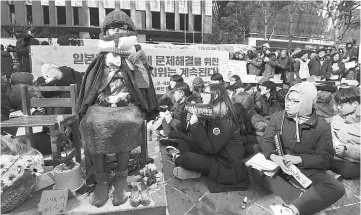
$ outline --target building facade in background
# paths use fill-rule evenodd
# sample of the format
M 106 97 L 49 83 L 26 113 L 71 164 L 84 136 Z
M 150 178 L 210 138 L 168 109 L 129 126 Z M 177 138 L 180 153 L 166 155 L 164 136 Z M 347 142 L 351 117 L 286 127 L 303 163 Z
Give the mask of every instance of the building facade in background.
M 1 1 L 1 27 L 14 28 L 18 26 L 32 26 L 36 28 L 43 26 L 51 31 L 63 32 L 65 34 L 74 34 L 81 38 L 92 38 L 97 39 L 101 30 L 100 25 L 102 24 L 106 14 L 117 8 L 122 10 L 130 16 L 136 25 L 140 42 L 152 41 L 156 42 L 160 41 L 164 42 L 181 43 L 201 43 L 203 35 L 211 32 L 212 22 L 212 0 L 194 0 L 190 1 L 184 0 L 83 0 L 85 1 L 77 0 L 30 0 L 26 1 Z

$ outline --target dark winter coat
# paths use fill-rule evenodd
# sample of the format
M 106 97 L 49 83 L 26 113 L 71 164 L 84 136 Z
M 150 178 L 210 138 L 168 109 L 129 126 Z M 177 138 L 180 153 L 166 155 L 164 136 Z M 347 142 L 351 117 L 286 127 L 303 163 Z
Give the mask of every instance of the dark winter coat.
M 274 136 L 280 132 L 282 127 L 282 131 L 281 140 L 284 154 L 288 154 L 302 157 L 302 164 L 296 165 L 307 177 L 315 173 L 322 172 L 330 168 L 335 154 L 332 141 L 331 128 L 329 124 L 324 120 L 317 117 L 315 110 L 313 112 L 309 120 L 299 126 L 300 139 L 300 143 L 297 143 L 296 132 L 296 125 L 294 119 L 284 116 L 284 112 L 278 112 L 273 115 L 266 129 L 261 145 L 262 151 L 266 158 L 269 158 L 271 154 L 277 154 L 274 140 Z
M 269 61 L 264 63 L 264 70 L 262 75 L 264 78 L 264 80 L 269 80 L 274 77 L 276 67 L 280 65 L 279 64 L 276 57 L 274 56 L 273 56 L 269 58 Z
M 230 185 L 241 184 L 248 186 L 249 178 L 243 161 L 244 157 L 244 149 L 239 130 L 234 127 L 228 120 L 216 120 L 209 121 L 205 126 L 198 122 L 191 125 L 191 131 L 192 139 L 203 152 L 214 159 L 211 170 L 209 174 L 209 179 L 215 181 L 220 184 Z
M 262 69 L 263 63 L 262 59 L 258 57 L 255 57 L 251 59 L 250 63 L 247 64 L 248 74 L 250 75 L 254 75 L 258 76 L 262 73 Z
M 325 78 L 329 78 L 331 77 L 332 69 L 332 62 L 325 57 L 322 66 L 321 64 L 319 56 L 314 56 L 316 57 L 312 58 L 308 64 L 310 75 L 311 76 L 321 76 Z
M 12 57 L 9 52 L 5 51 L 1 51 L 1 76 L 7 75 L 5 76 L 12 75 L 13 71 L 12 67 L 13 61 Z

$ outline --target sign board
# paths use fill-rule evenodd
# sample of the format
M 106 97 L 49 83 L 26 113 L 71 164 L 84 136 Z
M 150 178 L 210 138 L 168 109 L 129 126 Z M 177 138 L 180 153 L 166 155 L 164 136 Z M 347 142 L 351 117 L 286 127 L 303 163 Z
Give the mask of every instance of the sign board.
M 219 72 L 220 61 L 230 58 L 227 51 L 203 51 L 191 50 L 169 49 L 154 49 L 145 47 L 143 48 L 147 55 L 149 64 L 151 64 L 154 68 L 151 74 L 156 91 L 157 94 L 162 94 L 166 92 L 166 88 L 169 84 L 170 76 L 177 74 L 182 75 L 187 83 L 191 85 L 191 83 L 195 77 L 202 77 L 205 82 L 208 82 L 211 75 Z M 69 66 L 79 72 L 85 72 L 87 68 L 96 56 L 98 47 L 74 46 L 32 46 L 31 50 L 32 72 L 35 80 L 43 75 L 41 72 L 41 66 L 46 63 L 52 63 L 61 66 Z
M 229 81 L 229 78 L 234 75 L 238 75 L 238 76 L 242 77 L 247 75 L 247 70 L 246 66 L 247 62 L 246 61 L 232 60 L 221 60 L 220 63 L 220 69 L 219 73 L 222 74 L 224 81 Z
M 46 215 L 65 214 L 66 212 L 67 204 L 69 191 L 67 190 L 47 190 L 43 191 L 39 205 L 39 215 Z

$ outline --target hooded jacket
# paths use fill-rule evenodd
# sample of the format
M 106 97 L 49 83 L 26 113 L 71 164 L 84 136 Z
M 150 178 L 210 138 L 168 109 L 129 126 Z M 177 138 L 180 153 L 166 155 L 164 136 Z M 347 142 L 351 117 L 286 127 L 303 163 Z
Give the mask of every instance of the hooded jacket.
M 296 116 L 298 117 L 290 116 L 285 112 L 278 112 L 273 115 L 267 127 L 261 144 L 261 148 L 265 156 L 269 158 L 271 154 L 277 154 L 275 146 L 274 137 L 275 135 L 280 134 L 282 146 L 284 154 L 288 154 L 302 157 L 302 164 L 295 165 L 307 176 L 311 175 L 318 172 L 322 172 L 330 168 L 334 154 L 334 149 L 332 143 L 331 126 L 323 120 L 317 117 L 314 107 L 317 99 L 317 90 L 312 83 L 304 82 L 291 87 L 290 92 L 295 91 L 299 93 L 300 97 L 300 108 Z M 299 121 L 303 119 L 304 123 L 299 124 Z
M 321 66 L 320 57 L 318 56 L 313 57 L 308 64 L 310 76 L 321 76 L 326 78 L 330 78 L 331 76 L 332 68 L 332 64 L 331 60 L 327 59 L 325 55 L 325 57 L 323 62 Z

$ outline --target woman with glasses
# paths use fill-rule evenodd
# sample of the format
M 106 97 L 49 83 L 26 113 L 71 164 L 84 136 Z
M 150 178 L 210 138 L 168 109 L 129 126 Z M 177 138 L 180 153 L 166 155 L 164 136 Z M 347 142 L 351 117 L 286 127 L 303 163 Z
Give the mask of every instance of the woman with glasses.
M 332 144 L 332 138 L 330 125 L 323 120 L 317 117 L 314 107 L 317 99 L 317 89 L 311 82 L 303 82 L 290 88 L 285 100 L 285 111 L 278 112 L 273 115 L 265 131 L 261 145 L 263 155 L 281 167 L 281 171 L 272 178 L 264 175 L 260 171 L 253 169 L 250 170 L 252 178 L 260 185 L 280 196 L 287 205 L 279 205 L 273 209 L 274 214 L 282 215 L 287 214 L 293 215 L 300 214 L 314 214 L 330 206 L 341 198 L 345 192 L 344 186 L 332 176 L 325 173 L 326 170 L 331 168 L 334 155 L 334 150 Z M 303 192 L 290 183 L 303 187 L 292 176 L 291 165 L 295 165 L 301 172 L 312 181 L 312 184 Z M 280 155 L 276 149 L 275 140 L 275 135 L 279 136 L 281 146 L 284 155 Z
M 228 95 L 226 90 L 222 84 L 212 84 L 207 86 L 202 94 L 203 104 L 213 105 L 214 119 L 210 120 L 204 120 L 199 118 L 193 114 L 189 120 L 191 137 L 187 138 L 181 138 L 178 142 L 179 150 L 173 147 L 168 147 L 167 150 L 172 157 L 175 163 L 178 167 L 174 168 L 173 173 L 178 179 L 199 178 L 202 174 L 208 176 L 209 181 L 214 181 L 218 184 L 228 186 L 232 186 L 232 189 L 247 189 L 249 184 L 249 178 L 242 160 L 244 157 L 244 149 L 240 134 L 240 128 L 235 109 Z
M 334 108 L 340 113 L 332 118 L 331 125 L 333 143 L 336 155 L 332 165 L 332 170 L 347 179 L 358 178 L 360 177 L 360 104 L 360 89 L 355 87 L 351 88 L 347 88 L 338 90 L 334 97 L 335 103 Z

